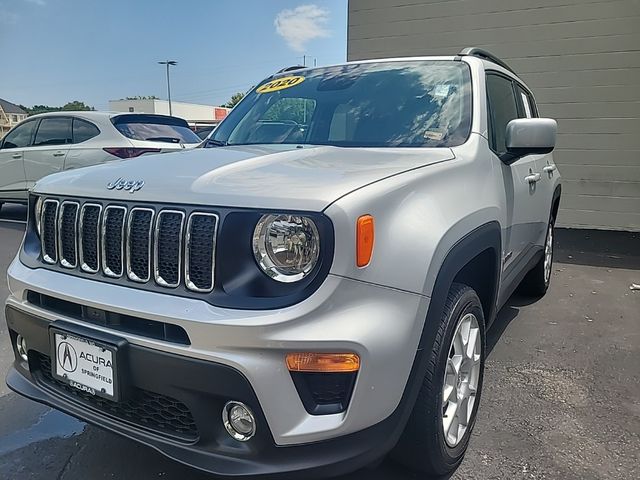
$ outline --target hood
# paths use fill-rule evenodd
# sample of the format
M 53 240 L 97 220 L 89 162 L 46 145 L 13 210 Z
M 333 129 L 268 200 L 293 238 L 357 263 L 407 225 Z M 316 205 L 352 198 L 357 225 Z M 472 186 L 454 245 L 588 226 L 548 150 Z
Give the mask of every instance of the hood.
M 192 150 L 160 155 L 152 155 L 54 174 L 39 181 L 34 188 L 35 192 L 56 195 L 148 202 L 192 204 L 255 208 L 321 211 L 337 199 L 363 186 L 409 170 L 454 158 L 452 151 L 447 148 L 348 148 L 324 146 L 269 145 L 265 146 L 234 146 Z M 107 185 L 120 179 L 127 181 L 144 181 L 144 185 L 138 191 L 107 189 Z

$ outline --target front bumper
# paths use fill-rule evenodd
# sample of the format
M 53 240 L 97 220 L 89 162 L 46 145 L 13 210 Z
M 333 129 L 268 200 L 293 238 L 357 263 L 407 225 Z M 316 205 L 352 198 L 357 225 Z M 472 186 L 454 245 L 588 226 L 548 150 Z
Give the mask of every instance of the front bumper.
M 7 383 L 11 389 L 31 399 L 43 403 L 79 418 L 152 447 L 178 461 L 219 475 L 232 476 L 286 474 L 338 474 L 369 463 L 393 446 L 388 440 L 398 423 L 390 419 L 364 431 L 329 441 L 299 446 L 277 447 L 267 428 L 258 428 L 255 438 L 246 443 L 236 442 L 228 436 L 220 420 L 220 413 L 225 402 L 231 398 L 241 401 L 252 408 L 258 425 L 267 425 L 263 411 L 248 381 L 238 371 L 220 364 L 182 357 L 130 344 L 126 351 L 127 382 L 138 389 L 154 393 L 157 398 L 170 398 L 187 408 L 196 426 L 196 436 L 170 435 L 140 424 L 139 418 L 127 418 L 100 407 L 101 401 L 91 403 L 83 400 L 81 395 L 71 393 L 43 371 L 40 359 L 49 355 L 49 321 L 8 307 L 6 312 L 12 343 L 18 332 L 29 340 L 29 366 L 16 355 L 16 362 L 7 377 Z M 87 334 L 87 329 L 79 328 L 74 333 Z
M 132 384 L 137 388 L 167 396 L 187 406 L 197 427 L 197 439 L 172 438 L 106 415 L 62 392 L 47 387 L 34 364 L 33 373 L 18 359 L 7 380 L 10 387 L 26 396 L 154 447 L 182 462 L 222 475 L 249 475 L 322 470 L 324 474 L 350 470 L 371 461 L 391 448 L 397 438 L 401 401 L 413 365 L 429 301 L 425 297 L 330 275 L 316 293 L 296 306 L 274 311 L 245 311 L 217 308 L 199 301 L 100 283 L 41 269 L 30 269 L 15 260 L 8 272 L 11 295 L 7 301 L 7 317 L 11 334 L 25 336 L 32 354 L 49 355 L 48 325 L 61 320 L 77 328 L 87 328 L 87 323 L 57 314 L 32 304 L 26 299 L 28 290 L 93 307 L 177 325 L 187 331 L 191 345 L 181 345 L 91 325 L 89 334 L 115 334 L 127 341 Z M 362 363 L 348 409 L 341 414 L 311 415 L 305 410 L 284 362 L 285 353 L 292 351 L 348 351 L 358 353 Z M 238 400 L 250 406 L 258 418 L 256 438 L 244 444 L 233 441 L 222 428 L 221 409 L 227 400 Z

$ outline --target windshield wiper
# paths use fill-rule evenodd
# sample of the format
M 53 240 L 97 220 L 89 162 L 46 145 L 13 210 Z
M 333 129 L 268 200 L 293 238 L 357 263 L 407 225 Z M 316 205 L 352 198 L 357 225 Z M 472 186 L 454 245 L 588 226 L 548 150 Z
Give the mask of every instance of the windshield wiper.
M 207 146 L 213 145 L 214 146 L 226 146 L 229 144 L 225 141 L 223 141 L 212 139 L 211 138 L 207 140 Z

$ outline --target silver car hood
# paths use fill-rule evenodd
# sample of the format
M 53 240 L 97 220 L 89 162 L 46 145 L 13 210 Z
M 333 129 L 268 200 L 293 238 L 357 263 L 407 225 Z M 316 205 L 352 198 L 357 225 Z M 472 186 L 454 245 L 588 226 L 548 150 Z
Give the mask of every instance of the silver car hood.
M 200 149 L 160 155 L 152 155 L 55 174 L 38 181 L 34 189 L 36 193 L 94 198 L 151 202 L 211 205 L 237 207 L 321 211 L 337 199 L 363 186 L 406 171 L 455 158 L 450 148 L 344 148 L 325 146 L 261 145 L 222 147 Z M 133 193 L 127 190 L 107 189 L 107 184 L 119 180 L 131 181 L 144 180 L 144 186 Z

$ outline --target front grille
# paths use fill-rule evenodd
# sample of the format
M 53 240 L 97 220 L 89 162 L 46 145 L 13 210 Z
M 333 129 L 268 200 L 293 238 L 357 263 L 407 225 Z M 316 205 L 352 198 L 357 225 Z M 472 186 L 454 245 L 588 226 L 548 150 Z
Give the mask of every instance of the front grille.
M 80 216 L 80 248 L 81 266 L 82 270 L 91 273 L 97 273 L 99 269 L 99 248 L 100 226 L 100 216 L 102 209 L 102 205 L 85 203 L 82 208 Z
M 27 291 L 27 301 L 31 304 L 55 313 L 118 331 L 178 344 L 187 345 L 192 344 L 185 329 L 177 325 L 104 310 L 72 302 L 33 291 Z
M 147 208 L 134 208 L 131 211 L 128 223 L 127 254 L 127 272 L 130 279 L 140 282 L 147 282 L 150 277 L 151 252 L 152 238 L 151 236 L 154 211 Z
M 33 351 L 30 354 L 30 368 L 38 383 L 46 388 L 64 396 L 70 400 L 126 423 L 186 442 L 192 443 L 198 440 L 199 434 L 193 417 L 188 407 L 180 401 L 158 393 L 136 388 L 132 389 L 129 399 L 119 402 L 115 402 L 92 395 L 74 388 L 54 378 L 51 372 L 51 358 Z
M 105 210 L 103 221 L 102 235 L 103 247 L 102 251 L 103 261 L 103 270 L 105 275 L 116 278 L 122 276 L 123 270 L 123 259 L 124 255 L 123 248 L 126 208 L 119 206 L 108 206 Z
M 169 210 L 164 210 L 159 213 L 156 225 L 155 238 L 156 243 L 155 256 L 155 262 L 156 268 L 155 275 L 155 279 L 158 284 L 169 287 L 177 287 L 180 281 L 180 262 L 182 254 L 182 241 L 184 217 L 184 212 Z
M 188 287 L 193 290 L 203 292 L 211 291 L 213 287 L 214 255 L 217 221 L 216 215 L 210 214 L 203 214 L 197 213 L 190 216 L 187 232 L 186 271 L 185 280 Z
M 186 215 L 184 211 L 176 209 L 155 209 L 149 206 L 105 204 L 95 202 L 61 201 L 48 198 L 43 201 L 41 217 L 41 243 L 42 261 L 48 264 L 61 266 L 70 270 L 76 269 L 89 274 L 101 274 L 115 279 L 122 278 L 140 284 L 154 282 L 162 287 L 175 288 L 184 285 L 188 290 L 204 293 L 213 291 L 216 236 L 219 217 L 215 213 L 196 211 Z
M 66 201 L 61 204 L 58 220 L 59 228 L 59 235 L 58 239 L 60 246 L 60 262 L 63 267 L 70 268 L 75 268 L 77 265 L 77 225 L 78 203 Z
M 59 202 L 56 200 L 46 200 L 43 204 L 41 223 L 41 247 L 44 261 L 51 264 L 56 263 L 58 258 L 57 253 L 57 245 L 58 241 L 57 236 L 57 214 Z

